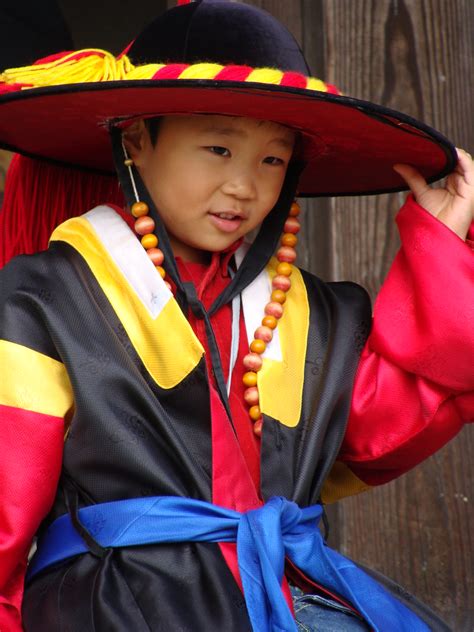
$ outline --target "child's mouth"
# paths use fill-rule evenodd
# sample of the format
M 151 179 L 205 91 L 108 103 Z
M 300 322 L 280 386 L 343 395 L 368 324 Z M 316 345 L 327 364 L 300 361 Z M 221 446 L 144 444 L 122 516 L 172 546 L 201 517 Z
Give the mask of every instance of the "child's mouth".
M 230 213 L 210 213 L 210 216 L 213 223 L 218 229 L 224 232 L 232 232 L 238 229 L 243 221 L 243 217 Z

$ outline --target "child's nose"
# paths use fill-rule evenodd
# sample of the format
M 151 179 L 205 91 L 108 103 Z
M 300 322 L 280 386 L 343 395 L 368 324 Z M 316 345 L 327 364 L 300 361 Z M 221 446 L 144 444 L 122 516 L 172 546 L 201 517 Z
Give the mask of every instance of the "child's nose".
M 227 179 L 222 186 L 223 192 L 229 195 L 231 195 L 240 199 L 251 199 L 255 198 L 257 192 L 255 180 L 250 170 L 244 172 L 240 171 Z

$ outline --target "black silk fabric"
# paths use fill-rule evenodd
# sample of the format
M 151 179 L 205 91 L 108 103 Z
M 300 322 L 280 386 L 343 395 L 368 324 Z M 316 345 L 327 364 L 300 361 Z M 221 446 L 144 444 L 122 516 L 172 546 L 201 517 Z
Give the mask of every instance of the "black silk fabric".
M 298 72 L 304 75 L 311 75 L 310 70 L 294 37 L 274 18 L 264 11 L 242 3 L 223 2 L 218 0 L 198 0 L 187 5 L 170 9 L 147 26 L 133 43 L 127 53 L 134 64 L 157 63 L 155 61 L 190 64 L 208 61 L 225 65 L 231 64 L 277 68 L 281 70 Z
M 8 317 L 2 324 L 1 337 L 59 360 L 65 365 L 73 386 L 75 410 L 64 448 L 63 471 L 54 506 L 47 522 L 68 511 L 77 500 L 79 506 L 144 495 L 177 495 L 212 501 L 209 390 L 204 360 L 175 388 L 163 391 L 149 377 L 118 318 L 81 255 L 65 242 L 53 242 L 48 251 L 32 257 L 18 257 L 2 271 L 2 288 L 6 296 Z M 41 573 L 26 587 L 23 610 L 25 630 L 39 632 L 63 629 L 76 632 L 87 630 L 225 630 L 229 632 L 251 630 L 242 595 L 216 544 L 189 543 L 151 546 L 105 552 L 103 556 L 87 554 Z M 262 490 L 265 498 L 278 493 L 296 501 L 303 506 L 315 502 L 343 437 L 356 363 L 370 323 L 370 305 L 364 290 L 349 283 L 325 284 L 309 274 L 304 274 L 310 306 L 310 326 L 305 373 L 304 402 L 301 421 L 294 429 L 284 426 L 276 420 L 266 419 L 262 450 Z
M 39 352 L 64 364 L 71 381 L 75 408 L 64 447 L 62 474 L 54 505 L 39 534 L 55 518 L 80 506 L 147 495 L 176 495 L 211 501 L 212 454 L 208 380 L 204 359 L 175 388 L 161 390 L 150 377 L 118 317 L 82 256 L 69 244 L 56 240 L 44 254 L 18 257 L 0 272 L 4 319 L 0 322 L 0 338 Z M 43 571 L 24 587 L 23 616 L 25 632 L 121 632 L 170 631 L 243 632 L 251 630 L 244 599 L 216 543 L 179 543 L 106 550 L 97 549 Z M 344 433 L 357 361 L 369 330 L 371 315 L 370 304 L 364 289 L 350 283 L 325 283 L 307 273 L 303 274 L 310 310 L 301 419 L 294 429 L 266 417 L 262 445 L 261 473 L 263 498 L 281 494 L 303 506 L 317 502 L 322 485 L 337 454 Z M 417 613 L 436 632 L 450 631 L 434 614 L 399 587 L 378 575 L 377 579 Z

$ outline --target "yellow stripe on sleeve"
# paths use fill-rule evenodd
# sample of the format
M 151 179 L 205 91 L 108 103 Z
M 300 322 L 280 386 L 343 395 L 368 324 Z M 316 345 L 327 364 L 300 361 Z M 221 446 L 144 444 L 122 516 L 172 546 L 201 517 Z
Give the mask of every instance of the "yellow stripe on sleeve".
M 345 497 L 352 496 L 373 488 L 361 480 L 352 472 L 348 466 L 340 461 L 336 461 L 332 467 L 328 476 L 323 485 L 321 499 L 324 504 L 328 504 L 333 503 Z
M 65 368 L 62 363 L 43 354 L 16 343 L 0 339 L 0 367 L 2 378 L 0 382 L 0 404 L 53 416 L 64 417 L 71 408 L 73 403 L 73 397 L 72 388 Z

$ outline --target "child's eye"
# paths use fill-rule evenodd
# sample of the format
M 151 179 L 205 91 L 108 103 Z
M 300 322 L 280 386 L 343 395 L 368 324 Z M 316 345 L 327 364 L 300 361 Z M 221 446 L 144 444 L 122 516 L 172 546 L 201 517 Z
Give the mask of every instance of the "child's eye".
M 211 146 L 207 147 L 211 152 L 221 156 L 228 157 L 230 157 L 231 153 L 230 152 L 227 148 L 219 146 Z
M 264 163 L 269 164 L 275 166 L 283 165 L 284 163 L 285 162 L 281 159 L 277 157 L 273 156 L 269 156 L 264 159 Z

